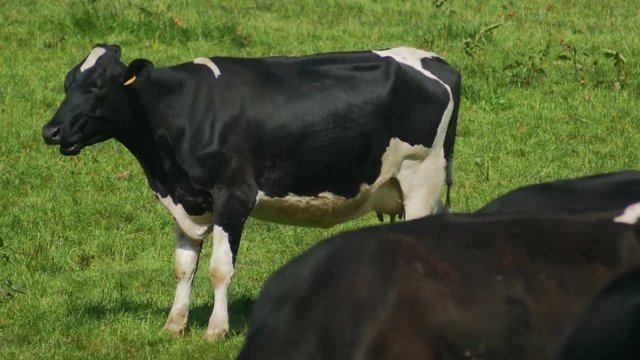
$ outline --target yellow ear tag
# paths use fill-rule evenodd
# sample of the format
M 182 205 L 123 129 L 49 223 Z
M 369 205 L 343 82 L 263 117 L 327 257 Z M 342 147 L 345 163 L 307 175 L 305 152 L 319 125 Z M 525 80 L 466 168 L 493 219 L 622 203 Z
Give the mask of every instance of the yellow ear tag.
M 126 86 L 130 85 L 135 82 L 136 78 L 136 77 L 134 74 L 130 79 L 126 81 L 123 85 Z

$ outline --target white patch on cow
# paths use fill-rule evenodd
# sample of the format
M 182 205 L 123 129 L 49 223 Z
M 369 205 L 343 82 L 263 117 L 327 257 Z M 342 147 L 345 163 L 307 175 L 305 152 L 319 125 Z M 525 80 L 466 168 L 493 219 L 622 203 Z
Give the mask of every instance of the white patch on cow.
M 442 146 L 431 149 L 417 145 L 412 146 L 404 142 L 392 140 L 392 144 L 396 145 L 398 155 L 391 158 L 396 159 L 404 155 L 404 159 L 400 162 L 396 177 L 398 180 L 404 196 L 404 209 L 406 221 L 422 217 L 438 212 L 441 208 L 440 196 L 445 176 L 446 162 L 444 156 L 444 151 Z M 410 154 L 414 156 L 405 155 Z
M 315 196 L 301 196 L 291 193 L 283 197 L 270 197 L 259 190 L 258 200 L 251 214 L 252 217 L 266 221 L 294 225 L 321 227 L 330 227 L 345 221 L 356 218 L 370 211 L 367 203 L 371 197 L 371 186 L 362 184 L 357 195 L 352 198 L 346 198 L 326 191 Z
M 325 192 L 321 193 L 316 196 L 300 196 L 293 194 L 283 197 L 269 197 L 260 190 L 251 216 L 262 220 L 293 225 L 328 227 L 357 218 L 371 211 L 397 216 L 406 211 L 406 218 L 410 219 L 430 214 L 436 210 L 440 199 L 440 191 L 444 177 L 445 162 L 442 147 L 434 151 L 422 145 L 411 145 L 396 138 L 392 138 L 382 158 L 381 172 L 372 185 L 362 183 L 359 191 L 352 199 Z
M 640 216 L 640 203 L 636 203 L 627 207 L 623 213 L 619 217 L 614 218 L 614 222 L 623 223 L 632 225 L 636 224 Z
M 175 204 L 171 196 L 163 197 L 156 193 L 157 197 L 173 216 L 176 222 L 187 236 L 193 239 L 201 240 L 211 233 L 213 225 L 213 213 L 207 212 L 201 215 L 189 215 L 181 204 Z
M 217 66 L 215 65 L 211 59 L 203 57 L 199 57 L 193 60 L 194 65 L 195 64 L 199 64 L 204 65 L 211 69 L 213 71 L 215 78 L 218 78 L 221 74 L 221 72 Z
M 421 58 L 428 58 L 432 59 L 434 58 L 443 59 L 440 56 L 432 52 L 427 51 L 419 49 L 408 47 L 399 47 L 383 50 L 371 51 L 382 57 L 388 56 L 392 57 L 398 61 L 409 64 L 410 61 L 414 65 L 409 65 L 415 67 L 422 69 L 420 62 Z
M 220 227 L 216 225 L 213 231 L 213 251 L 210 264 L 210 271 L 211 281 L 214 288 L 214 304 L 212 313 L 209 322 L 205 338 L 212 340 L 225 335 L 228 331 L 229 327 L 228 323 L 227 294 L 229 285 L 234 272 L 233 259 L 229 241 L 229 235 Z
M 106 49 L 105 49 L 101 47 L 94 47 L 80 68 L 80 71 L 83 72 L 89 69 L 94 66 L 99 58 L 105 53 L 106 53 Z

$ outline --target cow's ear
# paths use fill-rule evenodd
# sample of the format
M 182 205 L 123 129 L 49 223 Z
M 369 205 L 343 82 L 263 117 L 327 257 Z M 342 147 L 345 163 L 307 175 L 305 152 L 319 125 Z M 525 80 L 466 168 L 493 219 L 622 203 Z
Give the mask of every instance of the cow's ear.
M 144 59 L 136 59 L 131 62 L 128 66 L 125 72 L 123 80 L 123 85 L 128 86 L 133 85 L 137 81 L 145 77 L 154 67 L 153 63 L 151 61 Z
M 121 56 L 121 48 L 119 45 L 115 44 L 108 45 L 114 53 L 116 58 L 117 59 L 119 60 Z

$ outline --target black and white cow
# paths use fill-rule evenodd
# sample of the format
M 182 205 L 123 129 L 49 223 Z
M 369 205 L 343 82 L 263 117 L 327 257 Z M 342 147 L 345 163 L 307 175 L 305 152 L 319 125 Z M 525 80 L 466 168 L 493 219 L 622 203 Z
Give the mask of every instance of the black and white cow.
M 68 73 L 65 80 L 66 97 L 50 122 L 43 127 L 42 134 L 47 143 L 59 145 L 62 155 L 76 155 L 86 146 L 112 138 L 122 143 L 139 160 L 151 187 L 176 220 L 176 294 L 165 328 L 172 333 L 180 333 L 186 325 L 191 287 L 203 239 L 213 231 L 213 252 L 210 268 L 215 297 L 213 310 L 205 338 L 213 339 L 228 332 L 227 290 L 232 277 L 242 229 L 247 217 L 295 225 L 326 227 L 355 218 L 372 211 L 414 219 L 433 213 L 439 206 L 443 181 L 451 185 L 451 167 L 460 94 L 460 75 L 441 58 L 430 52 L 404 47 L 378 51 L 321 54 L 301 57 L 235 58 L 222 57 L 196 58 L 193 62 L 157 69 L 149 60 L 137 59 L 126 66 L 120 59 L 120 48 L 115 45 L 97 45 L 85 59 Z
M 498 214 L 436 215 L 398 224 L 374 227 L 341 234 L 318 244 L 290 262 L 270 277 L 253 308 L 250 329 L 238 359 L 414 359 L 418 360 L 473 359 L 534 360 L 548 358 L 565 328 L 596 293 L 618 275 L 640 265 L 640 204 L 634 204 L 612 218 L 600 214 L 551 216 Z
M 640 171 L 624 171 L 555 181 L 525 186 L 509 192 L 490 202 L 475 213 L 492 214 L 506 213 L 513 214 L 552 214 L 620 211 L 632 204 L 640 201 Z
M 640 269 L 636 269 L 616 279 L 592 301 L 564 337 L 555 355 L 554 360 L 607 360 L 611 359 L 624 360 L 640 360 Z

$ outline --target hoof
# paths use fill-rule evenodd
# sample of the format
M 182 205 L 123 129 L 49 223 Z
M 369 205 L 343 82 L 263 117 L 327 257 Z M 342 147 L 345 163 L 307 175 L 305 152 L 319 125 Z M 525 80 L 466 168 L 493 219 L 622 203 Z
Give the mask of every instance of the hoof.
M 204 335 L 204 339 L 207 341 L 216 341 L 222 339 L 227 336 L 228 332 L 228 329 L 218 329 L 216 330 L 207 330 L 206 334 Z
M 180 337 L 184 332 L 185 326 L 184 322 L 171 321 L 171 319 L 169 319 L 165 325 L 164 330 L 171 335 L 175 337 Z
M 184 305 L 177 308 L 172 308 L 170 313 L 164 326 L 164 330 L 170 334 L 175 337 L 181 336 L 183 333 L 187 323 L 188 313 L 188 307 Z

